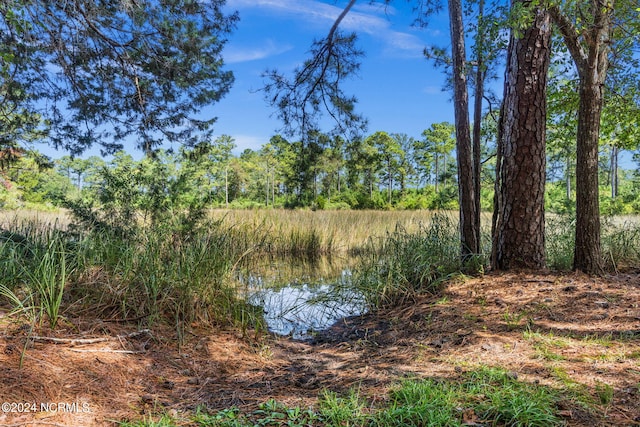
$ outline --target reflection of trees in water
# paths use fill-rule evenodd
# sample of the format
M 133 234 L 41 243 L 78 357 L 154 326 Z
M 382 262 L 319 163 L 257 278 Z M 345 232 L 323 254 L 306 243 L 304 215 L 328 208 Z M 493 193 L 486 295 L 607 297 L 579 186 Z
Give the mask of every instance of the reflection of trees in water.
M 252 290 L 265 288 L 276 289 L 296 284 L 324 283 L 338 280 L 345 270 L 349 270 L 355 263 L 355 258 L 343 257 L 329 257 L 325 256 L 313 258 L 295 257 L 262 256 L 247 260 L 238 270 L 236 277 L 240 283 Z
M 364 309 L 364 299 L 351 289 L 351 259 L 333 259 L 323 258 L 311 261 L 283 259 L 269 259 L 260 265 L 253 265 L 238 274 L 238 278 L 247 288 L 248 302 L 263 307 L 265 320 L 272 332 L 297 338 L 304 338 L 314 331 L 328 328 L 340 318 L 360 314 Z

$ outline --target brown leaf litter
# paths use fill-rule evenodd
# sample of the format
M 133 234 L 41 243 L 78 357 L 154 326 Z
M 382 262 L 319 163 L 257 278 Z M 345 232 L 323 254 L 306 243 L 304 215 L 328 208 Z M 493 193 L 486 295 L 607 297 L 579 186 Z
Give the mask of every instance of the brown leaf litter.
M 560 401 L 559 412 L 570 426 L 611 426 L 640 425 L 640 277 L 637 273 L 594 278 L 578 274 L 506 273 L 450 282 L 440 296 L 422 296 L 411 304 L 359 317 L 343 319 L 308 343 L 273 337 L 246 338 L 236 331 L 195 327 L 179 347 L 174 330 L 157 325 L 147 332 L 136 327 L 87 318 L 69 318 L 53 332 L 44 327 L 35 332 L 15 319 L 0 315 L 0 402 L 6 402 L 0 412 L 0 426 L 109 426 L 126 419 L 134 420 L 162 413 L 185 414 L 201 406 L 214 410 L 236 406 L 249 411 L 271 398 L 288 405 L 312 406 L 323 389 L 344 393 L 355 387 L 375 405 L 386 398 L 388 389 L 403 378 L 457 378 L 463 372 L 481 365 L 502 367 L 520 380 L 538 383 L 564 390 L 571 387 L 597 399 L 604 384 L 612 388 L 614 397 L 590 412 L 570 398 Z

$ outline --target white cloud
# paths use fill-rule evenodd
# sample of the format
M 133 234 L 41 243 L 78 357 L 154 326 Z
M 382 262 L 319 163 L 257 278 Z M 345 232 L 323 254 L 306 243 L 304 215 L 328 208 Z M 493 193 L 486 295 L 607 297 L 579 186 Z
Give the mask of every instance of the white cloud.
M 425 44 L 419 39 L 411 34 L 400 32 L 390 31 L 387 36 L 388 47 L 395 50 L 400 50 L 409 53 L 413 56 L 419 57 L 423 55 L 423 51 Z
M 424 43 L 418 37 L 406 32 L 393 31 L 388 17 L 396 13 L 393 8 L 362 4 L 355 7 L 346 16 L 340 24 L 343 30 L 365 33 L 384 42 L 386 52 L 399 54 L 411 52 L 415 56 L 421 56 Z M 228 6 L 235 9 L 254 8 L 263 8 L 282 15 L 315 24 L 321 23 L 328 30 L 342 11 L 342 7 L 328 4 L 318 0 L 228 0 Z
M 236 9 L 251 8 L 263 8 L 280 13 L 300 17 L 307 20 L 312 19 L 335 20 L 339 14 L 341 9 L 324 3 L 312 0 L 227 0 L 228 7 Z
M 396 15 L 397 11 L 393 6 L 385 4 L 364 2 L 365 3 L 357 3 L 354 5 L 352 10 L 356 11 L 360 11 L 364 13 L 371 14 L 379 14 L 383 15 L 390 16 Z
M 252 47 L 247 48 L 243 47 L 231 46 L 226 49 L 224 54 L 225 62 L 229 64 L 245 62 L 262 59 L 284 53 L 292 49 L 292 46 L 288 44 L 284 45 L 279 45 L 272 40 L 266 40 L 262 46 Z

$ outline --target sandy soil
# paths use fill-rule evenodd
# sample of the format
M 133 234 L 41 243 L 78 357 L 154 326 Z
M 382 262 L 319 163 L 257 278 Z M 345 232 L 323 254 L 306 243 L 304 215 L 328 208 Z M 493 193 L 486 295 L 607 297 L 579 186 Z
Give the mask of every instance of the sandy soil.
M 342 320 L 311 342 L 298 342 L 276 337 L 242 337 L 238 332 L 195 327 L 180 348 L 170 327 L 141 330 L 135 325 L 84 318 L 69 318 L 53 332 L 45 328 L 33 332 L 18 320 L 0 314 L 0 402 L 5 402 L 0 413 L 0 426 L 110 426 L 117 420 L 136 419 L 159 413 L 181 414 L 202 405 L 214 410 L 236 406 L 249 410 L 271 398 L 289 405 L 313 405 L 323 388 L 342 393 L 356 386 L 374 405 L 385 399 L 387 390 L 403 377 L 454 377 L 478 365 L 500 366 L 517 375 L 520 380 L 585 391 L 598 399 L 597 390 L 607 384 L 613 388 L 613 400 L 590 413 L 572 399 L 561 400 L 559 409 L 569 426 L 613 426 L 640 425 L 640 273 L 594 278 L 576 274 L 518 274 L 489 275 L 450 283 L 442 296 L 424 296 L 411 304 L 370 315 Z

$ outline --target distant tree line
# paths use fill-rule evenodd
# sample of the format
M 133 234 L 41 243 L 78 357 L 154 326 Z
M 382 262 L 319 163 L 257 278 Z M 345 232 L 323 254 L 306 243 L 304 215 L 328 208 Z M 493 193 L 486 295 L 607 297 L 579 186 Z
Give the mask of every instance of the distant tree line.
M 127 192 L 129 200 L 142 207 L 151 202 L 153 188 L 169 206 L 187 207 L 196 200 L 207 208 L 274 208 L 351 209 L 458 209 L 458 178 L 454 147 L 455 135 L 453 123 L 433 123 L 419 138 L 379 131 L 363 138 L 347 141 L 340 137 L 318 134 L 305 144 L 276 135 L 258 149 L 248 149 L 234 155 L 236 146 L 232 137 L 223 135 L 208 143 L 201 143 L 192 148 L 184 147 L 177 152 L 158 151 L 155 156 L 136 160 L 129 154 L 119 151 L 109 160 L 96 156 L 85 158 L 66 156 L 53 160 L 31 151 L 16 153 L 17 159 L 2 166 L 0 174 L 0 208 L 64 206 L 67 201 L 80 198 L 98 204 L 118 200 L 114 191 Z M 600 199 L 604 214 L 627 214 L 640 213 L 640 158 L 636 156 L 637 169 L 612 169 L 614 155 L 610 142 L 601 144 Z M 549 150 L 547 157 L 546 210 L 558 213 L 575 213 L 575 175 L 557 150 Z M 481 205 L 483 211 L 492 211 L 495 168 L 495 135 L 488 133 L 482 136 L 482 168 Z M 611 193 L 615 184 L 616 194 Z

